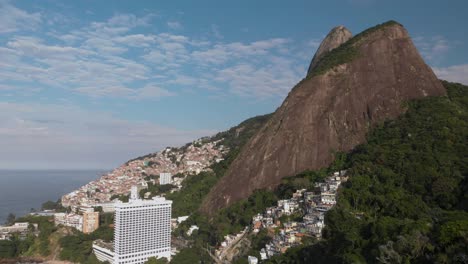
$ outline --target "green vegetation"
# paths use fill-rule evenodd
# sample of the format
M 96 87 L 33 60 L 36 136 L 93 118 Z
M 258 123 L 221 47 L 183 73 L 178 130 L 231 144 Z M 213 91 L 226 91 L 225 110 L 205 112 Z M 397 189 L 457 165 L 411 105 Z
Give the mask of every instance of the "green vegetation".
M 111 196 L 110 199 L 111 200 L 117 199 L 123 202 L 128 202 L 130 197 L 130 196 L 128 193 L 127 195 L 123 194 L 115 194 Z
M 284 179 L 274 192 L 259 190 L 250 197 L 220 211 L 211 222 L 197 213 L 179 227 L 178 234 L 182 237 L 191 224 L 196 224 L 201 228 L 191 236 L 194 245 L 188 252 L 206 252 L 206 245 L 217 245 L 226 233 L 236 233 L 249 224 L 252 216 L 281 199 L 291 196 L 296 189 L 309 188 L 332 172 L 347 168 L 351 177 L 339 192 L 338 205 L 326 214 L 327 226 L 324 231 L 324 240 L 318 243 L 310 241 L 301 246 L 290 249 L 286 254 L 274 257 L 268 263 L 335 263 L 339 262 L 354 263 L 378 263 L 420 262 L 460 263 L 467 258 L 468 218 L 467 140 L 468 136 L 468 88 L 462 85 L 444 82 L 448 92 L 448 97 L 435 97 L 407 103 L 408 111 L 397 120 L 386 122 L 372 131 L 368 137 L 368 142 L 358 147 L 351 154 L 335 153 L 335 161 L 329 168 L 318 171 L 307 171 L 293 177 Z M 252 244 L 248 254 L 253 255 L 264 243 L 268 237 L 261 233 L 258 238 L 261 242 Z M 256 241 L 257 237 L 250 237 L 251 242 Z M 242 263 L 244 259 L 238 258 L 237 262 Z
M 99 220 L 99 228 L 90 234 L 84 234 L 78 231 L 74 230 L 72 234 L 60 238 L 59 243 L 62 249 L 59 256 L 63 260 L 68 260 L 73 262 L 86 263 L 99 263 L 92 252 L 92 242 L 95 240 L 100 239 L 104 241 L 109 242 L 113 240 L 113 229 L 111 226 L 114 221 L 114 213 L 100 213 Z
M 343 169 L 345 165 L 344 159 L 345 155 L 340 153 L 336 155 L 336 160 L 329 168 L 316 171 L 305 171 L 293 177 L 284 178 L 279 186 L 274 191 L 262 190 L 257 190 L 248 198 L 237 202 L 226 208 L 219 211 L 212 222 L 218 236 L 223 237 L 224 235 L 236 233 L 240 232 L 244 227 L 250 224 L 253 216 L 276 204 L 279 199 L 291 198 L 293 193 L 299 189 L 312 189 L 315 183 L 323 180 L 332 172 L 338 170 Z M 291 218 L 298 217 L 292 214 Z
M 330 69 L 334 67 L 351 61 L 359 55 L 357 46 L 362 38 L 376 31 L 391 25 L 401 25 L 397 22 L 392 20 L 387 22 L 377 25 L 366 30 L 356 35 L 340 46 L 333 50 L 325 54 L 315 67 L 308 72 L 308 77 L 320 75 L 326 72 Z
M 268 233 L 267 229 L 262 229 L 259 233 L 255 234 L 251 234 L 249 237 L 250 242 L 250 246 L 246 252 L 244 254 L 236 256 L 236 259 L 232 262 L 235 264 L 244 264 L 249 262 L 247 260 L 248 256 L 254 256 L 258 258 L 260 261 L 260 250 L 268 243 L 272 240 L 272 234 L 268 234 Z
M 140 197 L 144 197 L 145 193 L 149 192 L 151 193 L 149 198 L 165 193 L 166 193 L 175 188 L 176 188 L 176 186 L 169 184 L 162 185 L 156 184 L 151 183 L 153 182 L 148 182 L 148 188 L 147 188 L 140 190 L 139 195 Z
M 11 213 L 9 213 L 5 222 L 6 225 L 11 225 L 15 222 L 16 216 L 15 214 Z
M 50 220 L 53 219 L 50 217 L 36 216 L 24 216 L 13 221 L 16 222 L 26 222 L 38 224 L 39 234 L 38 238 L 34 234 L 34 227 L 30 225 L 28 234 L 24 237 L 22 237 L 18 234 L 14 234 L 11 240 L 4 240 L 0 241 L 0 258 L 12 258 L 20 256 L 32 250 L 43 256 L 47 256 L 50 252 L 49 243 L 49 237 L 56 229 L 54 225 Z
M 268 207 L 275 205 L 278 199 L 276 195 L 273 192 L 264 190 L 257 190 L 248 198 L 235 203 L 227 208 L 223 209 L 218 212 L 217 216 L 213 222 L 216 232 L 220 235 L 221 239 L 225 235 L 238 233 L 251 223 L 252 217 L 259 213 L 264 211 Z
M 0 259 L 3 258 L 12 258 L 20 256 L 28 251 L 29 249 L 34 243 L 35 238 L 33 234 L 29 234 L 24 238 L 20 238 L 19 234 L 14 234 L 10 240 L 0 240 Z
M 184 264 L 203 263 L 212 263 L 213 261 L 209 256 L 205 250 L 201 248 L 184 248 L 172 259 L 170 263 L 173 264 Z
M 54 210 L 58 212 L 64 212 L 67 210 L 61 204 L 61 203 L 60 199 L 55 202 L 51 201 L 44 202 L 41 207 L 42 210 Z
M 291 249 L 284 255 L 273 258 L 270 263 L 444 263 L 465 263 L 468 258 L 468 152 L 468 87 L 458 84 L 443 82 L 448 92 L 448 97 L 434 97 L 408 103 L 408 111 L 399 119 L 386 122 L 369 134 L 367 143 L 358 147 L 347 157 L 350 179 L 342 188 L 339 194 L 337 206 L 327 213 L 324 240 L 312 246 L 305 246 Z
M 167 259 L 165 258 L 161 258 L 157 259 L 156 257 L 151 257 L 144 263 L 147 264 L 165 264 L 169 263 Z
M 305 188 L 309 189 L 313 187 L 314 183 L 322 180 L 333 171 L 343 169 L 346 165 L 345 161 L 346 155 L 337 152 L 335 161 L 329 168 L 318 171 L 306 171 L 293 177 L 283 179 L 281 184 L 273 191 L 262 190 L 258 190 L 248 198 L 237 202 L 227 208 L 220 210 L 214 218 L 210 220 L 198 213 L 193 214 L 187 221 L 183 222 L 175 232 L 176 235 L 191 240 L 192 244 L 190 248 L 182 250 L 188 255 L 191 251 L 201 253 L 196 260 L 209 263 L 212 262 L 210 256 L 206 253 L 210 246 L 219 245 L 224 239 L 224 235 L 238 233 L 251 223 L 252 217 L 258 213 L 262 212 L 268 207 L 275 205 L 278 199 L 290 198 L 297 189 Z M 260 249 L 272 238 L 265 233 L 267 231 L 262 231 L 257 236 L 253 235 L 249 237 L 251 244 L 250 248 L 245 251 L 249 255 L 258 255 Z M 189 237 L 185 234 L 191 225 L 196 225 L 200 228 Z M 244 263 L 247 255 L 243 255 L 236 258 L 236 263 Z M 294 215 L 291 217 L 299 217 Z
M 166 198 L 173 201 L 172 208 L 172 214 L 176 217 L 185 215 L 189 215 L 198 210 L 199 207 L 203 199 L 217 181 L 216 173 L 210 172 L 202 172 L 197 175 L 190 176 L 185 179 L 181 190 L 177 192 L 171 193 L 166 195 Z

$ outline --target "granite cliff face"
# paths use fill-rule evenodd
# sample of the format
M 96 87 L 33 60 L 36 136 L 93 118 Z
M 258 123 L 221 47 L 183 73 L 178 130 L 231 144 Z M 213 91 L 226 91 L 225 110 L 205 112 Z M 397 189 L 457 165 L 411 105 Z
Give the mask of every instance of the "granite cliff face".
M 391 22 L 364 32 L 352 38 L 340 47 L 321 56 L 324 51 L 319 50 L 312 63 L 308 77 L 294 87 L 281 106 L 267 123 L 246 144 L 225 175 L 211 191 L 205 200 L 201 210 L 210 214 L 252 194 L 254 190 L 265 188 L 271 189 L 278 185 L 283 177 L 292 176 L 305 170 L 313 170 L 328 166 L 332 161 L 334 151 L 349 151 L 359 144 L 365 142 L 365 137 L 370 128 L 388 119 L 396 118 L 405 111 L 401 103 L 411 99 L 444 95 L 445 90 L 440 82 L 420 56 L 406 30 L 399 23 Z M 344 62 L 335 54 L 344 54 L 349 58 Z
M 325 54 L 338 47 L 347 41 L 352 37 L 352 33 L 347 29 L 343 26 L 337 26 L 331 30 L 322 42 L 316 52 L 312 60 L 308 70 L 308 74 L 312 73 L 312 72 L 317 65 L 320 60 Z

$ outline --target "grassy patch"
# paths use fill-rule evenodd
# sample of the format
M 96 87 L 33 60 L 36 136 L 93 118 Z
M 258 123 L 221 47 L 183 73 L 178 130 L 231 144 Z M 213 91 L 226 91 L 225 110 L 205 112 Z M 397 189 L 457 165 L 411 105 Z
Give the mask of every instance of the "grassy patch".
M 359 41 L 370 34 L 382 29 L 388 26 L 397 25 L 401 25 L 397 22 L 392 20 L 387 22 L 377 25 L 366 30 L 356 35 L 340 46 L 333 50 L 325 54 L 321 60 L 320 59 L 318 63 L 314 69 L 309 73 L 307 77 L 311 77 L 323 74 L 332 68 L 339 65 L 350 62 L 359 55 L 357 44 L 359 43 Z

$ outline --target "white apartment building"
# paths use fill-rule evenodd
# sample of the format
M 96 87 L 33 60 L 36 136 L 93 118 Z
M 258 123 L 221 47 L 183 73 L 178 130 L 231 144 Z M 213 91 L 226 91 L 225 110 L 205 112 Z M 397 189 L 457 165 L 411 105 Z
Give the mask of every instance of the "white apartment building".
M 111 256 L 114 264 L 133 264 L 146 262 L 149 257 L 154 257 L 159 258 L 164 257 L 169 260 L 171 255 L 171 212 L 172 202 L 161 197 L 155 197 L 151 200 L 142 200 L 138 198 L 137 189 L 135 185 L 132 189 L 130 199 L 128 203 L 115 204 L 115 221 L 113 255 L 110 254 L 109 248 L 103 248 L 97 244 L 93 244 L 94 251 L 98 259 L 103 260 L 108 260 Z
M 56 213 L 54 215 L 54 222 L 56 226 L 60 225 L 73 227 L 80 231 L 84 230 L 83 229 L 83 217 L 80 215 L 76 214 Z
M 332 204 L 332 205 L 336 204 L 336 195 L 335 193 L 327 192 L 322 192 L 321 195 L 321 203 L 328 204 Z
M 0 240 L 5 240 L 9 239 L 13 232 L 14 233 L 25 233 L 29 231 L 30 223 L 28 222 L 17 222 L 10 226 L 0 226 Z M 38 224 L 34 223 L 35 224 L 30 224 L 34 227 L 34 231 L 38 229 Z
M 115 204 L 120 203 L 122 202 L 116 198 L 115 201 L 100 203 L 95 204 L 94 206 L 97 207 L 101 207 L 104 213 L 115 212 Z
M 160 173 L 160 185 L 171 184 L 172 182 L 172 174 L 170 173 Z

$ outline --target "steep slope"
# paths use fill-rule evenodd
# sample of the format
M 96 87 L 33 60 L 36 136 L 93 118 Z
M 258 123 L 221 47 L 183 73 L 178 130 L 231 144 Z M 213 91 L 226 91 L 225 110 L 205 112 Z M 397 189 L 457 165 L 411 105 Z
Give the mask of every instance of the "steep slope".
M 331 30 L 322 42 L 315 54 L 312 60 L 308 70 L 308 74 L 312 73 L 315 68 L 320 60 L 329 52 L 338 47 L 347 41 L 352 37 L 352 33 L 347 29 L 343 26 L 337 26 Z
M 247 197 L 256 189 L 276 187 L 283 177 L 291 176 L 308 169 L 314 170 L 327 166 L 333 159 L 333 153 L 339 151 L 348 151 L 365 141 L 365 136 L 369 129 L 387 119 L 395 118 L 405 111 L 401 104 L 407 100 L 446 94 L 445 90 L 430 68 L 425 63 L 419 54 L 407 32 L 400 24 L 391 21 L 365 31 L 347 41 L 339 47 L 324 55 L 306 78 L 293 88 L 281 106 L 267 123 L 244 147 L 225 175 L 211 191 L 203 205 L 203 212 L 211 213 L 234 202 Z
M 290 249 L 285 255 L 280 255 L 263 263 L 467 263 L 468 251 L 468 139 L 468 86 L 452 83 L 442 82 L 447 89 L 448 96 L 426 98 L 421 100 L 413 100 L 408 103 L 408 111 L 395 120 L 390 121 L 372 130 L 367 136 L 367 143 L 357 146 L 346 158 L 346 165 L 350 178 L 341 188 L 335 208 L 327 212 L 325 219 L 326 228 L 323 233 L 323 238 L 319 243 Z

